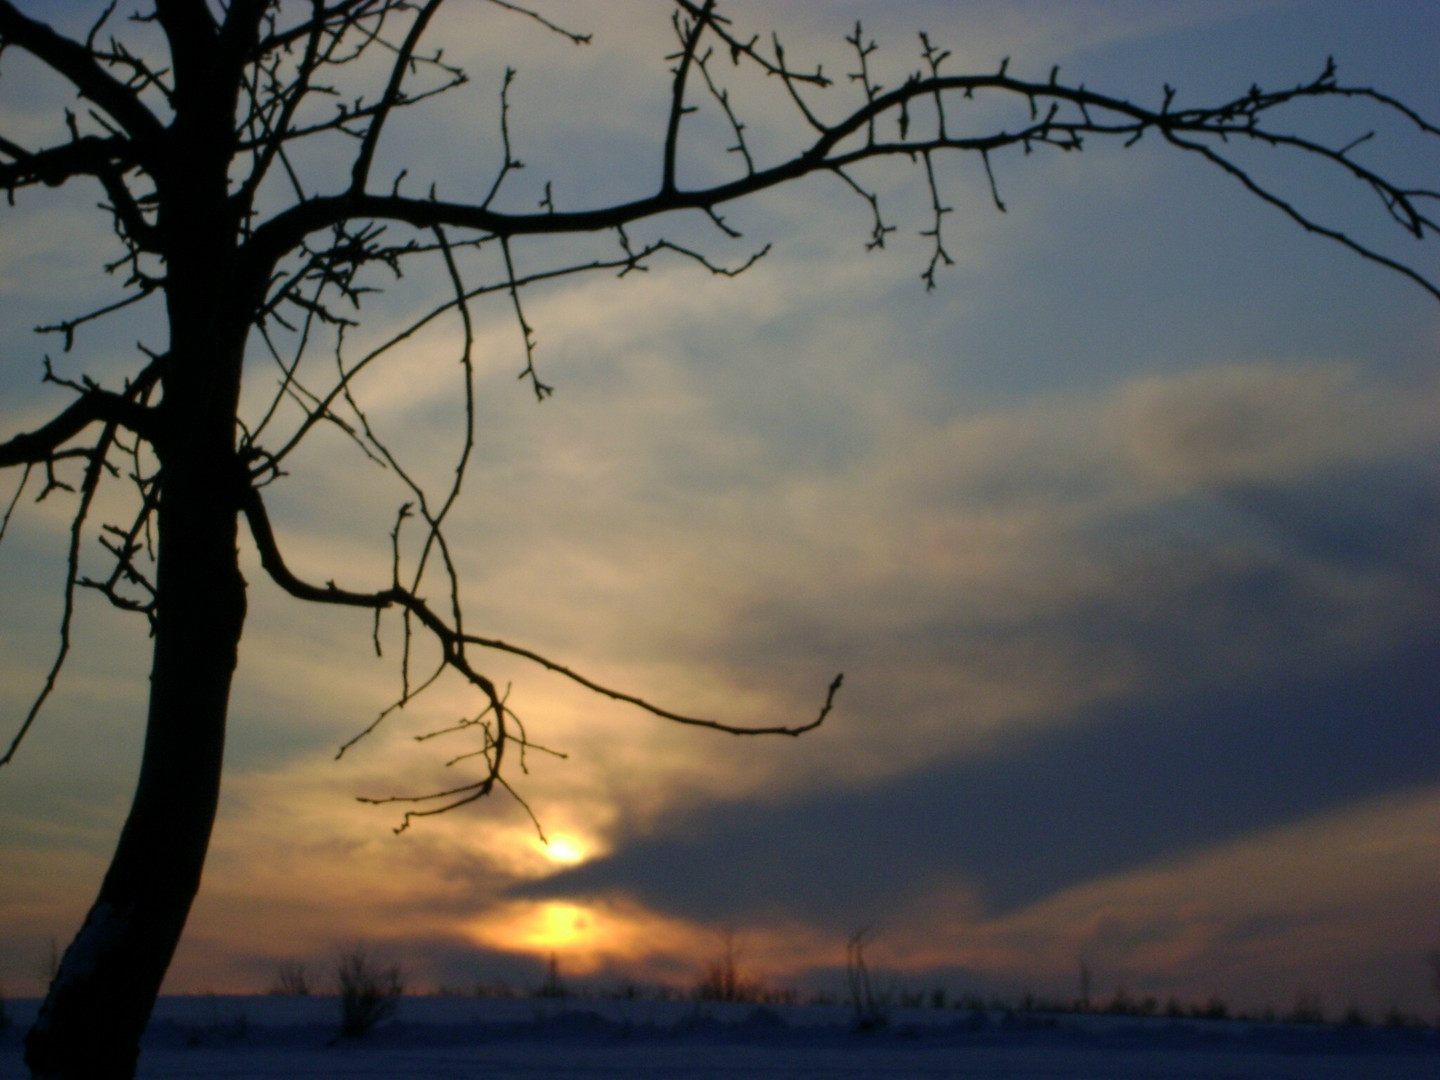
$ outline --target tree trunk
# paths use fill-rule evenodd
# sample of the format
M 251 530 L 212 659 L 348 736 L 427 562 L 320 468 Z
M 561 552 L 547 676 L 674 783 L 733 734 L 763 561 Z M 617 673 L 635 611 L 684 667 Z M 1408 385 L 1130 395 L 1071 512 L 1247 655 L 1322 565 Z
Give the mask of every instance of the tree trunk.
M 66 954 L 26 1043 L 26 1062 L 35 1077 L 74 1080 L 129 1080 L 135 1072 L 139 1043 L 199 885 L 219 795 L 228 700 L 245 613 L 245 584 L 238 568 L 234 402 L 244 335 L 236 348 L 212 348 L 208 356 L 189 355 L 165 379 L 163 438 L 157 444 L 162 468 L 158 526 L 157 607 L 148 716 L 142 764 L 132 807 L 96 901 Z

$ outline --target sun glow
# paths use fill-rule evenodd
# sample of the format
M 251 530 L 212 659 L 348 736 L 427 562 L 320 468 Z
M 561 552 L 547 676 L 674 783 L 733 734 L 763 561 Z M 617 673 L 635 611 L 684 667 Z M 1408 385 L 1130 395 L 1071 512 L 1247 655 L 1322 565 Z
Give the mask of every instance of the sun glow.
M 510 951 L 528 951 L 543 955 L 555 953 L 563 955 L 567 970 L 581 975 L 599 969 L 610 963 L 630 963 L 658 955 L 694 956 L 710 945 L 709 932 L 678 920 L 671 920 L 631 905 L 606 903 L 584 904 L 556 900 L 516 903 L 489 913 L 469 926 L 470 935 L 482 946 Z
M 541 849 L 543 854 L 552 861 L 564 865 L 575 865 L 585 860 L 589 853 L 585 844 L 574 836 L 562 834 L 549 836 L 548 843 L 542 843 Z
M 588 946 L 593 948 L 600 943 L 595 940 L 597 936 L 604 938 L 603 929 L 592 911 L 571 903 L 554 902 L 543 904 L 535 911 L 527 927 L 522 930 L 521 942 L 533 948 L 558 951 Z

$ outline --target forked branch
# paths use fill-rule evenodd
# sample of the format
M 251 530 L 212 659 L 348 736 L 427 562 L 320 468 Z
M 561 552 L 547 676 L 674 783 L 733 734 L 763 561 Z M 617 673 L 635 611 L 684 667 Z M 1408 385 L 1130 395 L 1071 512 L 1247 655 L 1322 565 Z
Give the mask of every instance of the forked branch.
M 285 564 L 260 491 L 246 486 L 238 497 L 263 567 L 274 582 L 293 597 L 312 602 L 369 609 L 378 612 L 397 607 L 430 633 L 440 650 L 441 660 L 436 672 L 414 692 L 407 686 L 401 699 L 381 713 L 376 720 L 343 747 L 341 752 L 375 729 L 390 714 L 433 683 L 443 669 L 453 671 L 480 692 L 487 705 L 481 715 L 493 714 L 493 726 L 471 721 L 463 726 L 481 725 L 485 742 L 480 754 L 489 764 L 485 777 L 476 782 L 422 796 L 364 800 L 369 802 L 424 801 L 460 797 L 442 808 L 411 812 L 406 819 L 455 808 L 489 793 L 497 783 L 509 788 L 501 775 L 501 764 L 514 719 L 494 683 L 471 664 L 466 647 L 480 648 L 522 657 L 595 693 L 635 707 L 667 721 L 734 735 L 782 735 L 796 737 L 820 726 L 832 710 L 844 676 L 838 673 L 830 684 L 817 717 L 799 725 L 744 726 L 679 713 L 657 705 L 637 695 L 606 686 L 538 652 L 500 640 L 461 631 L 436 612 L 422 597 L 395 581 L 390 587 L 368 593 L 339 588 L 333 581 L 321 586 L 301 579 Z M 533 745 L 522 736 L 518 741 L 524 746 Z
M 709 5 L 694 8 L 696 23 L 682 29 L 684 47 L 678 57 L 661 181 L 656 192 L 626 203 L 593 209 L 560 211 L 550 203 L 533 213 L 507 213 L 488 205 L 355 192 L 311 199 L 279 213 L 256 230 L 250 252 L 266 266 L 314 232 L 351 219 L 397 221 L 422 230 L 444 225 L 502 238 L 595 232 L 686 210 L 714 214 L 719 206 L 815 173 L 835 173 L 854 186 L 846 171 L 860 163 L 898 157 L 919 162 L 931 173 L 936 154 L 973 153 L 982 157 L 995 197 L 993 158 L 1000 150 L 1045 148 L 1081 150 L 1086 137 L 1114 137 L 1130 146 L 1151 131 L 1187 152 L 1196 152 L 1310 230 L 1337 241 L 1368 260 L 1400 271 L 1440 299 L 1440 288 L 1424 274 L 1383 254 L 1375 247 L 1303 213 L 1238 163 L 1226 148 L 1230 144 L 1266 145 L 1325 162 L 1379 194 L 1388 216 L 1416 237 L 1435 233 L 1438 222 L 1429 207 L 1440 198 L 1436 190 L 1402 185 L 1362 166 L 1352 156 L 1354 141 L 1332 145 L 1265 127 L 1264 120 L 1290 103 L 1331 98 L 1360 99 L 1416 123 L 1424 136 L 1433 137 L 1440 131 L 1385 95 L 1368 88 L 1337 86 L 1330 68 L 1313 82 L 1282 92 L 1248 95 L 1213 107 L 1174 109 L 1170 94 L 1158 109 L 1055 81 L 1035 82 L 1012 77 L 1005 68 L 990 74 L 916 76 L 883 93 L 864 73 L 866 100 L 840 121 L 820 125 L 814 141 L 788 158 L 761 168 L 748 161 L 742 176 L 684 189 L 676 182 L 676 135 L 685 104 L 683 75 L 700 50 L 704 30 L 718 33 L 719 17 Z M 921 105 L 989 93 L 1020 102 L 1030 119 L 1016 127 L 962 135 L 939 112 L 929 133 L 921 132 L 913 111 Z M 889 117 L 903 133 L 892 140 L 881 135 L 878 124 Z M 940 56 L 927 41 L 927 59 L 938 72 Z M 937 215 L 946 212 L 932 180 L 930 187 Z M 731 112 L 728 118 L 734 131 L 743 122 Z M 946 261 L 938 246 L 934 263 Z

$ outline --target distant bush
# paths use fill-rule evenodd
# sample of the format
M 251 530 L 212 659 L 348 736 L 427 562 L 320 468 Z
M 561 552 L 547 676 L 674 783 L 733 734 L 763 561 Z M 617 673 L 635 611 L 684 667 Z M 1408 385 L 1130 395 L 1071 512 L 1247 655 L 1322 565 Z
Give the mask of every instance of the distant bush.
M 308 996 L 312 991 L 306 967 L 303 962 L 286 960 L 279 963 L 276 968 L 275 978 L 267 992 L 271 995 L 280 996 Z
M 545 980 L 536 990 L 534 996 L 544 998 L 553 998 L 562 999 L 569 996 L 568 992 L 560 977 L 558 965 L 558 956 L 552 952 L 548 960 Z
M 1214 1020 L 1226 1020 L 1230 1014 L 1229 1006 L 1225 1001 L 1217 996 L 1212 996 L 1200 1009 L 1196 1015 L 1200 1018 Z
M 1369 1027 L 1369 1019 L 1356 1003 L 1352 1002 L 1343 1015 L 1341 1022 L 1346 1026 L 1355 1027 Z
M 1286 1019 L 1293 1023 L 1316 1024 L 1324 1024 L 1326 1021 L 1319 994 L 1301 992 L 1297 994 L 1294 1007 Z
M 856 1015 L 856 1029 L 862 1031 L 873 1031 L 885 1027 L 888 1022 L 888 996 L 877 992 L 864 957 L 864 948 L 869 935 L 868 929 L 863 929 L 854 933 L 846 945 L 846 970 L 850 1001 Z
M 1383 1017 L 1381 1023 L 1387 1028 L 1398 1028 L 1419 1027 L 1424 1025 L 1424 1021 L 1419 1017 L 1404 1013 L 1397 1004 L 1392 1002 Z
M 1119 1016 L 1154 1016 L 1161 1010 L 1156 997 L 1132 998 L 1123 987 L 1117 990 L 1115 996 L 1102 1009 L 1105 1014 Z M 1171 1008 L 1178 1010 L 1179 1006 L 1173 999 L 1167 1005 L 1167 1011 Z
M 519 996 L 517 990 L 504 981 L 499 981 L 492 983 L 485 983 L 477 982 L 472 989 L 473 996 L 480 998 L 502 998 L 507 999 Z
M 697 1000 L 719 1002 L 755 1002 L 784 1003 L 785 994 L 767 991 L 760 983 L 742 979 L 738 963 L 739 952 L 733 928 L 727 927 L 721 930 L 721 951 L 716 957 L 706 962 L 701 976 L 696 985 L 695 994 Z
M 335 977 L 341 1012 L 341 1036 L 349 1038 L 363 1038 L 377 1025 L 396 1014 L 399 998 L 404 994 L 404 984 L 398 965 L 382 966 L 372 958 L 364 945 L 358 944 L 340 951 L 336 962 Z

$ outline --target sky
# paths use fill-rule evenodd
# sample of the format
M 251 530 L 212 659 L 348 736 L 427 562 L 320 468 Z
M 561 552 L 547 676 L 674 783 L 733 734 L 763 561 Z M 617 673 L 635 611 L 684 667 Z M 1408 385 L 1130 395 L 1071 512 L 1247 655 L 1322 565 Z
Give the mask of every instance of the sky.
M 552 397 L 541 404 L 517 377 L 525 351 L 509 301 L 477 306 L 477 454 L 449 530 L 473 631 L 519 643 L 670 708 L 749 725 L 810 720 L 837 670 L 846 682 L 824 726 L 800 739 L 740 739 L 674 727 L 503 655 L 484 662 L 539 745 L 512 780 L 545 831 L 506 795 L 392 833 L 400 812 L 355 800 L 449 784 L 463 738 L 415 739 L 479 708 L 463 687 L 442 682 L 336 761 L 336 751 L 398 693 L 398 626 L 386 620 L 377 659 L 366 615 L 298 606 L 272 586 L 246 543 L 250 611 L 231 709 L 227 775 L 203 887 L 165 987 L 172 992 L 265 990 L 283 959 L 325 968 L 339 945 L 363 939 L 402 963 L 418 988 L 537 983 L 550 953 L 571 977 L 691 983 L 730 927 L 753 979 L 839 991 L 846 939 L 868 928 L 870 961 L 906 985 L 1071 998 L 1084 964 L 1099 995 L 1220 996 L 1248 1008 L 1317 993 L 1331 1009 L 1435 1011 L 1424 955 L 1440 943 L 1440 427 L 1440 305 L 1412 283 L 1299 229 L 1215 171 L 1150 141 L 992 159 L 1002 214 L 978 160 L 941 162 L 950 267 L 925 291 L 929 191 L 905 161 L 865 170 L 897 232 L 870 252 L 868 207 L 834 178 L 813 179 L 725 209 L 735 241 L 702 220 L 670 219 L 633 230 L 690 244 L 732 267 L 768 243 L 767 256 L 733 281 L 676 258 L 623 278 L 597 273 L 533 287 L 523 298 Z M 881 81 L 893 86 L 918 64 L 918 28 L 952 51 L 951 68 L 1049 74 L 1140 101 L 1202 104 L 1313 79 L 1333 53 L 1342 81 L 1374 86 L 1435 117 L 1440 12 L 1394 2 L 978 3 L 729 3 L 738 26 L 779 32 L 789 55 L 853 71 L 843 39 L 863 16 Z M 456 3 L 433 34 L 472 81 L 398 119 L 374 173 L 449 197 L 484 198 L 498 165 L 499 88 L 511 65 L 509 135 L 526 168 L 507 178 L 499 204 L 529 210 L 549 183 L 564 209 L 636 197 L 656 182 L 668 89 L 666 5 L 554 3 L 542 11 L 595 37 L 582 48 L 488 5 Z M 8 995 L 39 993 L 49 941 L 67 942 L 97 888 L 131 795 L 143 730 L 148 648 L 142 625 L 86 595 L 61 686 L 0 784 L 0 984 Z M 116 287 L 97 263 L 111 241 L 95 190 L 25 193 L 0 218 L 0 434 L 34 427 L 66 400 L 39 380 L 47 353 L 63 374 L 118 380 L 164 332 L 144 310 L 81 332 L 72 353 L 28 328 L 85 310 Z M 358 589 L 386 585 L 400 484 L 335 431 L 320 431 L 267 494 L 290 566 Z M 55 648 L 67 504 L 22 500 L 0 551 L 0 719 L 17 725 Z M 379 359 L 356 388 L 377 427 L 428 485 L 442 486 L 460 448 L 454 319 Z M 1267 155 L 1245 159 L 1301 202 L 1437 276 L 1436 253 L 1386 229 L 1372 194 Z M 1357 107 L 1295 121 L 1347 139 L 1377 128 L 1364 160 L 1433 187 L 1440 144 Z M 368 302 L 347 350 L 382 341 L 448 289 L 441 265 L 419 264 Z M 734 76 L 734 102 L 762 159 L 794 146 L 795 116 L 773 82 Z M 8 132 L 43 138 L 66 101 L 6 53 L 0 101 Z M 729 133 L 706 111 L 686 121 L 681 183 L 730 173 Z M 604 238 L 515 245 L 521 273 L 614 249 Z M 257 348 L 246 387 L 249 416 L 262 412 L 276 381 Z M 302 165 L 321 183 L 347 162 L 323 148 Z M 486 248 L 464 270 L 494 274 Z M 858 91 L 837 79 L 835 113 Z M 972 122 L 1004 118 L 982 101 Z

